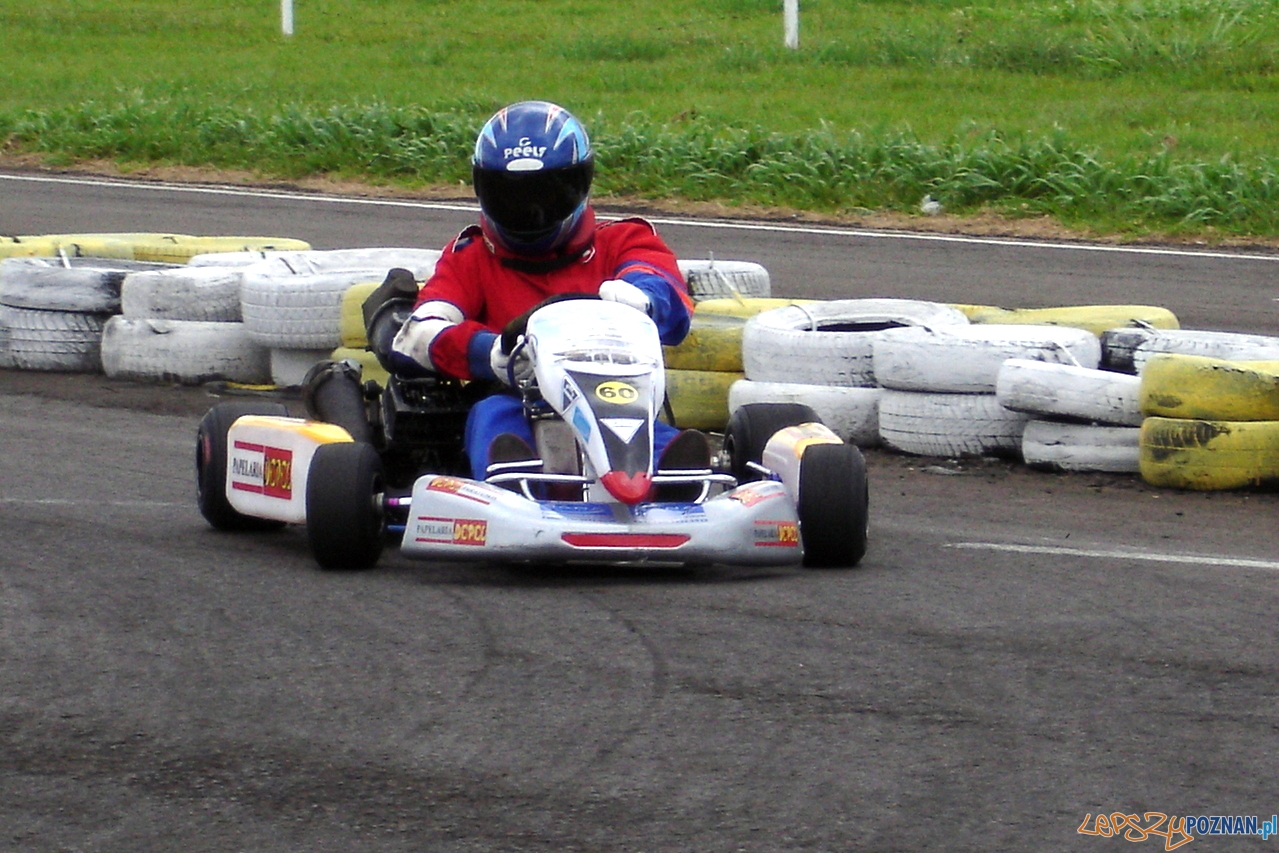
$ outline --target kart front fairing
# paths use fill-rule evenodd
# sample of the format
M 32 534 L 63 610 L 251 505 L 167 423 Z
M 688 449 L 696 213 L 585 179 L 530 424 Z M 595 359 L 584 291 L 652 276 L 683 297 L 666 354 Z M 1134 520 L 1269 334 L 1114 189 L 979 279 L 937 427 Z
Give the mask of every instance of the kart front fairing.
M 542 399 L 571 427 L 583 454 L 590 498 L 638 503 L 648 493 L 654 468 L 653 427 L 661 401 L 665 399 L 665 381 L 659 332 L 650 318 L 632 308 L 612 302 L 571 300 L 548 305 L 529 317 L 524 344 L 531 360 Z

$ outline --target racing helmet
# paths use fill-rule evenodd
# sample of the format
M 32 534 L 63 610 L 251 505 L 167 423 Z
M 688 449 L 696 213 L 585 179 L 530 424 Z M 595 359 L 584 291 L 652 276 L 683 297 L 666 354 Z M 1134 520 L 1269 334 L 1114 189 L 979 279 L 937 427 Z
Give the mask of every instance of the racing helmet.
M 477 138 L 473 159 L 473 183 L 481 209 L 480 224 L 487 238 L 497 246 L 515 254 L 532 256 L 553 253 L 569 243 L 585 213 L 593 172 L 593 152 L 585 128 L 571 113 L 559 106 L 543 101 L 523 101 L 501 109 L 486 122 Z

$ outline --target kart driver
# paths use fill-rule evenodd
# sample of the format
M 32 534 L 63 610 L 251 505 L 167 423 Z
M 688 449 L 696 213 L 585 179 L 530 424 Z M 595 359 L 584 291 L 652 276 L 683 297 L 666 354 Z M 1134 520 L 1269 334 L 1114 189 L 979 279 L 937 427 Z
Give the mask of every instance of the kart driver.
M 487 121 L 478 135 L 473 156 L 473 182 L 480 206 L 479 224 L 468 227 L 446 246 L 433 275 L 422 287 L 414 310 L 394 339 L 390 359 L 396 371 L 409 376 L 424 369 L 462 379 L 497 380 L 507 385 L 532 372 L 527 364 L 512 365 L 501 349 L 501 331 L 507 323 L 553 295 L 594 294 L 646 313 L 656 324 L 663 344 L 676 345 L 688 334 L 692 304 L 674 255 L 649 223 L 639 218 L 598 224 L 588 199 L 593 173 L 593 152 L 584 126 L 564 108 L 544 101 L 525 101 L 501 109 Z M 506 392 L 482 399 L 469 411 L 464 440 L 474 479 L 483 480 L 490 464 L 536 458 L 531 430 L 518 395 Z M 655 424 L 654 439 L 660 468 L 709 468 L 709 452 L 705 435 L 695 431 L 679 432 L 660 421 Z

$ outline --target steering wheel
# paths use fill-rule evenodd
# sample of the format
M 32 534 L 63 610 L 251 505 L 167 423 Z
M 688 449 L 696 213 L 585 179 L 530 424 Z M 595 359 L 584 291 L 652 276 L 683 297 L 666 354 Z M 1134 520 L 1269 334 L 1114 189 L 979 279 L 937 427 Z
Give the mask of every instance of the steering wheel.
M 592 299 L 597 300 L 601 298 L 597 293 L 563 293 L 548 297 L 508 322 L 501 333 L 501 352 L 505 355 L 510 355 L 517 344 L 518 340 L 525 332 L 529 318 L 538 310 L 554 303 L 573 300 Z

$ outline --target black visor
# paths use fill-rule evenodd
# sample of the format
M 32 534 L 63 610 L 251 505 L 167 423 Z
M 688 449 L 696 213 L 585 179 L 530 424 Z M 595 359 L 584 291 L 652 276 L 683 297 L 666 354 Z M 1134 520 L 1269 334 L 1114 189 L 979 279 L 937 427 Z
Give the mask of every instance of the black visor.
M 476 165 L 473 169 L 473 178 L 476 195 L 485 214 L 499 226 L 515 235 L 534 237 L 550 233 L 574 212 L 588 196 L 593 174 L 593 159 L 567 167 L 542 171 L 516 172 L 483 169 Z

